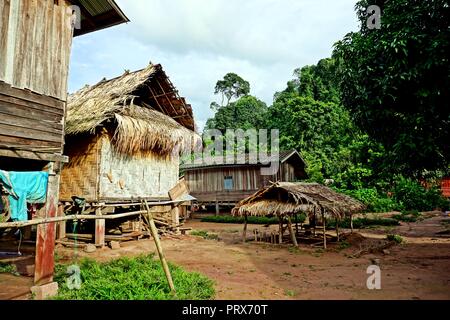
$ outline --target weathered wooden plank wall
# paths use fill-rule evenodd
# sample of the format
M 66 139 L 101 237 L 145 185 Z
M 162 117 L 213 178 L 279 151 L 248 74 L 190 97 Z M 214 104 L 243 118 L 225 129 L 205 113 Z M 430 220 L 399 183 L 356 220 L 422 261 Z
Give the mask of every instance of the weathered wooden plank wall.
M 23 150 L 48 152 L 62 154 L 63 138 L 64 102 L 53 98 L 43 96 L 27 91 L 14 88 L 4 83 L 0 82 L 0 147 L 15 148 Z
M 25 89 L 44 95 L 54 97 L 66 102 L 67 94 L 67 88 L 68 70 L 73 32 L 70 25 L 71 13 L 68 9 L 69 3 L 64 0 L 0 0 L 0 80 L 16 88 Z
M 284 181 L 291 182 L 295 181 L 295 169 L 293 165 L 288 163 L 282 163 L 276 175 L 266 176 L 261 175 L 261 168 L 257 166 L 224 167 L 201 169 L 189 170 L 185 172 L 185 178 L 192 195 L 201 202 L 212 202 L 216 201 L 223 202 L 234 202 L 239 201 L 252 194 L 261 188 L 267 185 L 271 182 Z M 225 177 L 233 177 L 233 188 L 226 191 L 224 181 Z

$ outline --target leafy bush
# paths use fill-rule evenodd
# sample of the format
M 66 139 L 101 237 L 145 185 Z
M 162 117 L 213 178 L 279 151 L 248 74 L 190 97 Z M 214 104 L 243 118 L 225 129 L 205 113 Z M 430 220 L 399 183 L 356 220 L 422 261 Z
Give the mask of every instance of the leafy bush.
M 401 210 L 401 206 L 393 199 L 379 193 L 376 188 L 360 188 L 362 189 L 350 190 L 339 190 L 337 191 L 348 195 L 360 201 L 367 206 L 366 212 L 388 212 L 397 210 Z
M 19 275 L 17 271 L 16 266 L 12 264 L 0 262 L 0 273 L 9 273 L 15 275 Z
M 172 299 L 189 300 L 193 299 L 198 300 L 212 299 L 215 293 L 213 281 L 200 274 L 188 272 L 177 266 L 170 264 L 170 269 L 173 279 L 176 292 L 175 296 L 171 293 L 164 273 L 159 260 L 155 260 L 153 254 L 134 258 L 125 257 L 105 263 L 100 263 L 87 259 L 81 261 L 80 265 L 82 281 L 82 286 L 80 290 L 70 290 L 66 283 L 67 276 L 66 271 L 67 265 L 60 264 L 56 265 L 55 279 L 59 285 L 59 293 L 56 299 L 63 300 L 167 300 Z
M 397 202 L 401 204 L 406 210 L 412 210 L 427 211 L 439 208 L 443 210 L 447 210 L 449 206 L 449 201 L 443 197 L 440 190 L 435 187 L 428 189 L 424 188 L 419 182 L 406 178 L 400 177 L 396 183 L 394 189 L 394 196 Z
M 202 218 L 200 222 L 228 223 L 233 224 L 240 224 L 244 223 L 244 217 L 237 217 L 227 215 L 229 216 L 210 216 Z M 279 222 L 278 217 L 269 217 L 247 216 L 247 220 L 249 224 L 278 224 Z M 303 223 L 306 219 L 306 214 L 299 214 L 291 218 L 294 224 L 297 218 L 298 223 Z

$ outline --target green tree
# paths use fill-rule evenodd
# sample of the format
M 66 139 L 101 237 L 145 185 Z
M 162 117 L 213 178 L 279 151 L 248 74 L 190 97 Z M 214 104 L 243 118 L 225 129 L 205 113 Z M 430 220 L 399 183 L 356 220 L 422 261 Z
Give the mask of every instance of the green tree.
M 207 129 L 218 129 L 223 132 L 227 129 L 241 129 L 245 130 L 250 129 L 259 129 L 264 128 L 265 121 L 267 110 L 267 105 L 262 101 L 253 96 L 247 95 L 242 97 L 238 100 L 218 109 L 214 117 L 208 120 L 206 126 Z
M 338 62 L 338 77 L 340 84 L 343 105 L 349 110 L 357 125 L 371 137 L 384 145 L 386 152 L 383 158 L 383 168 L 389 172 L 406 174 L 408 176 L 421 176 L 425 170 L 448 169 L 450 154 L 450 110 L 449 106 L 450 96 L 450 13 L 448 0 L 403 0 L 389 1 L 385 0 L 369 1 L 364 0 L 356 3 L 356 11 L 361 24 L 359 32 L 349 33 L 342 40 L 335 44 L 334 57 Z M 372 30 L 367 27 L 367 18 L 366 7 L 375 3 L 382 8 L 381 28 Z
M 223 80 L 219 80 L 216 84 L 214 94 L 221 94 L 221 103 L 220 105 L 214 102 L 210 105 L 213 109 L 217 109 L 221 107 L 228 106 L 233 98 L 237 99 L 250 93 L 250 86 L 249 82 L 245 80 L 237 74 L 233 73 L 229 73 L 224 76 Z

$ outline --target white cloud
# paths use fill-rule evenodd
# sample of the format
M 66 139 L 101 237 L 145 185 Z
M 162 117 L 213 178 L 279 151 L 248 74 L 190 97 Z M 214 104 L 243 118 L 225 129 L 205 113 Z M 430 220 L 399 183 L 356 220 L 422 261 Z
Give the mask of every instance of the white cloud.
M 128 24 L 83 36 L 75 39 L 71 66 L 70 89 L 75 90 L 87 83 L 94 83 L 105 77 L 117 76 L 125 69 L 132 70 L 142 68 L 150 61 L 161 64 L 181 93 L 193 106 L 199 127 L 203 126 L 212 113 L 209 109 L 210 102 L 214 100 L 213 91 L 216 81 L 229 72 L 236 72 L 251 83 L 252 93 L 270 104 L 274 93 L 284 88 L 295 68 L 315 63 L 320 59 L 331 55 L 332 44 L 357 27 L 356 17 L 353 9 L 355 0 L 229 0 L 135 0 L 131 1 L 117 0 L 119 5 L 132 21 Z

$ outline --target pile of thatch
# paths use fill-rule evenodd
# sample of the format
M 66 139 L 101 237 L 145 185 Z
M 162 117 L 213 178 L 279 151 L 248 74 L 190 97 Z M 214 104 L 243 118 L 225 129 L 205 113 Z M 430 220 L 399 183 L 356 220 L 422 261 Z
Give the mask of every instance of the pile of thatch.
M 278 216 L 293 215 L 301 212 L 314 213 L 324 212 L 325 217 L 330 216 L 341 218 L 354 213 L 364 210 L 365 206 L 360 202 L 346 195 L 337 192 L 325 186 L 315 183 L 301 183 L 277 182 L 260 190 L 251 196 L 239 202 L 232 211 L 233 215 L 244 216 L 244 215 L 263 216 L 268 216 L 273 215 Z
M 177 96 L 176 91 L 159 65 L 149 65 L 146 69 L 134 72 L 126 72 L 120 77 L 108 81 L 104 80 L 93 86 L 87 86 L 69 96 L 67 105 L 66 134 L 72 136 L 83 133 L 95 133 L 96 129 L 109 121 L 114 123 L 113 142 L 116 151 L 126 154 L 135 154 L 141 152 L 155 151 L 159 154 L 168 154 L 175 150 L 181 151 L 192 148 L 194 144 L 199 143 L 200 138 L 194 131 L 194 121 L 191 107 L 185 103 L 184 99 Z M 155 92 L 161 89 L 165 90 L 163 94 L 158 94 L 160 98 L 151 100 L 149 92 Z M 171 111 L 164 114 L 159 109 L 163 103 L 170 104 L 171 109 L 163 109 Z M 168 89 L 163 89 L 161 83 L 154 81 L 155 77 L 159 78 Z M 151 86 L 155 86 L 152 91 Z

